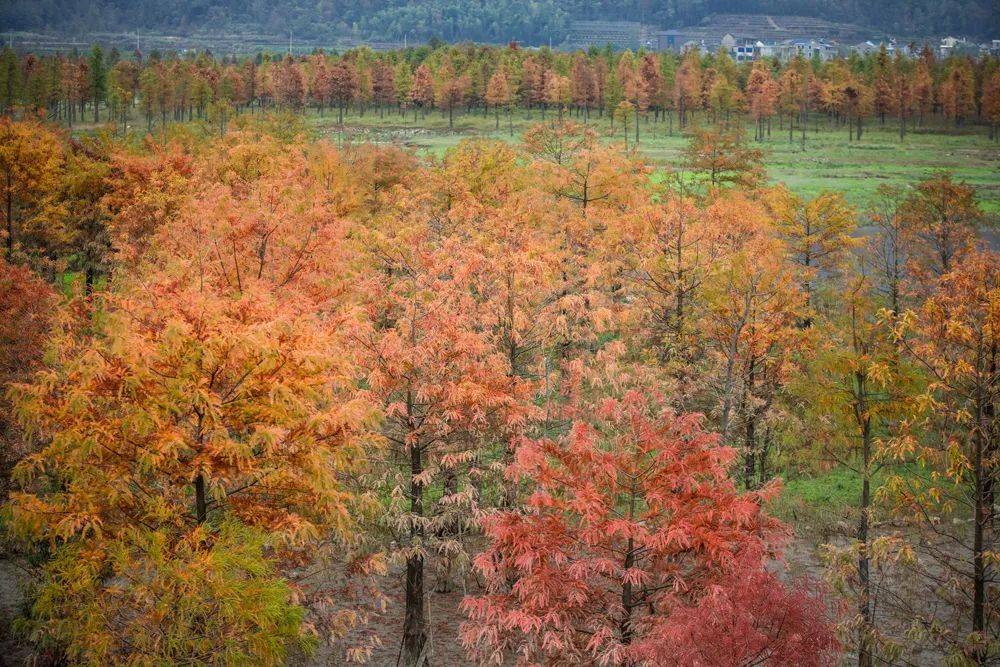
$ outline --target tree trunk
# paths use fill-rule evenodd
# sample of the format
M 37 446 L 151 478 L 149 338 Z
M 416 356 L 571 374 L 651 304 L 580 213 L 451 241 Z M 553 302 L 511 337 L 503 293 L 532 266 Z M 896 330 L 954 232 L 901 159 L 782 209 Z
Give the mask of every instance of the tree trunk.
M 626 646 L 630 644 L 634 634 L 634 630 L 631 618 L 632 609 L 635 604 L 631 582 L 627 581 L 623 583 L 621 598 L 623 614 L 619 629 L 621 643 Z M 633 537 L 629 536 L 627 543 L 627 549 L 623 566 L 623 571 L 627 571 L 635 565 L 636 550 Z M 637 489 L 633 481 L 630 497 L 628 517 L 631 522 L 635 517 L 637 494 Z
M 202 524 L 206 521 L 207 515 L 207 506 L 205 490 L 205 481 L 203 475 L 199 474 L 195 480 L 195 501 L 196 519 L 198 524 Z
M 752 405 L 753 392 L 755 384 L 756 358 L 751 355 L 748 368 L 746 386 L 744 393 L 745 431 L 744 454 L 744 485 L 747 490 L 756 489 L 756 410 Z
M 619 629 L 621 643 L 626 646 L 630 644 L 633 634 L 633 625 L 631 621 L 631 615 L 633 604 L 633 594 L 631 582 L 626 581 L 623 585 L 621 599 L 623 614 Z M 624 562 L 624 570 L 626 571 L 634 566 L 635 558 L 634 542 L 632 537 L 628 537 L 627 550 Z
M 13 191 L 12 176 L 9 170 L 6 175 L 6 191 L 5 202 L 7 235 L 6 242 L 6 251 L 8 263 L 13 261 L 14 247 L 14 233 L 13 210 Z
M 408 667 L 418 667 L 426 662 L 427 638 L 425 610 L 424 581 L 424 560 L 421 554 L 417 553 L 408 557 L 406 570 L 405 611 L 401 651 L 404 665 Z M 424 516 L 423 497 L 424 487 L 420 477 L 423 471 L 422 451 L 419 443 L 414 442 L 410 447 L 410 511 L 413 518 L 410 524 L 410 543 L 411 549 L 417 541 L 423 549 L 424 526 L 421 522 Z M 407 427 L 411 434 L 414 428 L 413 401 L 412 392 L 408 390 L 406 403 Z
M 726 443 L 729 434 L 730 424 L 730 417 L 733 403 L 735 362 L 738 350 L 739 341 L 745 322 L 746 313 L 750 305 L 750 297 L 746 296 L 744 305 L 743 318 L 738 327 L 735 327 L 728 346 L 726 367 L 724 383 L 724 396 L 720 421 L 722 442 Z
M 997 455 L 1000 448 L 1000 438 L 997 437 L 994 425 L 996 421 L 996 406 L 995 402 L 987 400 L 983 409 L 985 417 L 984 428 L 989 429 L 987 433 L 992 435 L 986 438 L 986 445 L 984 449 L 984 460 L 986 461 L 984 473 L 984 502 L 989 521 L 987 525 L 993 527 L 993 521 L 996 517 L 996 495 L 997 469 L 993 466 L 993 462 L 997 461 Z M 989 356 L 989 372 L 987 376 L 994 384 L 998 378 L 997 369 L 999 349 L 996 342 L 991 344 Z M 995 388 L 991 390 L 995 395 Z
M 855 376 L 858 397 L 855 407 L 855 415 L 861 428 L 862 442 L 862 490 L 859 510 L 859 520 L 856 538 L 859 544 L 858 569 L 858 576 L 860 592 L 859 609 L 861 624 L 858 651 L 858 667 L 871 667 L 873 663 L 869 634 L 872 628 L 872 600 L 870 578 L 870 488 L 871 446 L 872 442 L 870 418 L 867 414 L 867 405 L 865 397 L 865 377 L 859 371 Z
M 972 630 L 986 640 L 985 631 L 986 584 L 989 579 L 985 553 L 985 531 L 991 520 L 991 508 L 987 502 L 988 487 L 993 486 L 986 481 L 990 477 L 985 459 L 987 434 L 991 431 L 992 425 L 987 418 L 993 407 L 987 408 L 992 402 L 992 398 L 986 395 L 985 389 L 980 386 L 977 390 L 976 402 L 977 422 L 973 437 L 974 445 L 973 467 L 974 481 L 974 522 Z M 984 664 L 985 656 L 981 651 L 975 657 L 977 664 Z M 992 496 L 992 488 L 988 489 Z
M 409 667 L 415 667 L 424 663 L 427 638 L 424 599 L 424 561 L 421 555 L 412 555 L 407 559 L 405 601 L 405 614 L 403 630 L 403 664 Z M 416 479 L 422 472 L 422 453 L 419 446 L 413 445 L 410 450 L 410 462 L 411 482 L 410 489 L 411 513 L 418 518 L 423 518 L 423 484 Z M 424 533 L 423 526 L 412 523 L 410 530 L 411 541 L 422 537 Z

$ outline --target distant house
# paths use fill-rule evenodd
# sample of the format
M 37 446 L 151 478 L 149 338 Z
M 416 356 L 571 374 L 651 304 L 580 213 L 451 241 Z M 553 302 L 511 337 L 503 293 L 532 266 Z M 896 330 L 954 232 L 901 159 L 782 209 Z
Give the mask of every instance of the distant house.
M 791 46 L 794 50 L 793 56 L 800 55 L 807 59 L 817 58 L 822 61 L 828 60 L 836 56 L 837 52 L 836 46 L 825 41 L 813 39 L 807 40 L 792 40 Z
M 799 55 L 808 60 L 817 58 L 823 62 L 842 55 L 844 48 L 835 42 L 809 35 L 779 39 L 770 38 L 758 33 L 756 29 L 749 29 L 745 32 L 739 30 L 737 25 L 733 24 L 733 29 L 719 34 L 703 27 L 693 27 L 655 32 L 653 42 L 655 50 L 681 53 L 692 50 L 702 53 L 712 53 L 721 49 L 729 54 L 737 62 L 750 62 L 770 57 L 785 63 Z M 881 44 L 867 42 L 855 48 L 862 48 L 867 51 L 877 51 Z
M 756 46 L 754 41 L 750 39 L 738 40 L 730 50 L 730 54 L 736 62 L 747 62 L 755 60 L 758 58 Z
M 954 37 L 949 36 L 942 39 L 939 46 L 939 52 L 941 56 L 946 57 L 951 54 L 952 51 L 956 45 L 960 40 Z
M 773 58 L 785 63 L 799 55 L 806 59 L 819 58 L 822 62 L 838 56 L 838 45 L 815 39 L 792 39 L 773 42 L 745 40 L 736 40 L 736 44 L 728 51 L 737 62 L 747 62 L 765 58 Z
M 880 50 L 880 45 L 876 44 L 870 40 L 856 44 L 849 48 L 851 51 L 862 56 L 873 54 Z
M 747 38 L 738 38 L 727 32 L 721 39 L 718 47 L 726 52 L 737 62 L 748 62 L 756 59 L 754 41 Z
M 756 58 L 773 58 L 777 57 L 777 46 L 774 42 L 765 43 L 759 40 L 754 45 Z
M 683 53 L 687 53 L 691 51 L 697 51 L 701 53 L 705 53 L 705 49 L 702 46 L 702 42 L 698 40 L 689 40 L 682 44 L 679 52 Z
M 659 51 L 667 51 L 682 52 L 685 45 L 691 42 L 697 42 L 696 36 L 691 33 L 673 29 L 655 32 L 654 36 L 655 48 Z
M 983 49 L 978 45 L 972 42 L 962 39 L 949 36 L 942 39 L 939 46 L 939 53 L 942 58 L 946 58 L 953 55 L 961 55 L 978 56 Z M 997 44 L 1000 40 L 994 40 L 993 43 Z
M 898 45 L 895 40 L 891 39 L 887 41 L 880 40 L 876 41 L 870 40 L 854 45 L 849 48 L 849 52 L 853 52 L 863 56 L 870 55 L 879 52 L 883 47 L 890 56 L 894 56 L 897 52 L 906 55 L 911 55 L 909 47 L 905 45 Z
M 774 42 L 768 42 L 756 41 L 755 46 L 758 58 L 772 58 L 784 62 L 791 60 L 799 51 L 797 46 L 795 40 L 785 40 Z

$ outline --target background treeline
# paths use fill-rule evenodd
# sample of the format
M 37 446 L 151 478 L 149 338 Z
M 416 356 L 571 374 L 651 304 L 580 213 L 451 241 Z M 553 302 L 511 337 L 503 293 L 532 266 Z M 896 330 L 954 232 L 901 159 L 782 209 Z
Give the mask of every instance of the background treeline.
M 757 13 L 803 15 L 856 24 L 908 37 L 952 33 L 990 38 L 999 33 L 996 6 L 989 0 L 892 0 L 876 3 L 847 0 L 828 2 L 817 0 L 669 0 L 661 3 L 644 0 L 586 2 L 579 0 L 504 0 L 495 2 L 444 0 L 343 2 L 336 0 L 306 3 L 299 0 L 279 3 L 216 1 L 183 2 L 172 0 L 164 2 L 111 0 L 11 0 L 0 7 L 0 25 L 7 29 L 72 33 L 148 30 L 167 32 L 202 32 L 205 25 L 218 32 L 245 30 L 283 35 L 293 32 L 298 38 L 321 40 L 348 33 L 379 40 L 420 40 L 436 37 L 449 40 L 467 39 L 503 43 L 513 39 L 529 44 L 562 43 L 572 20 L 591 19 L 644 22 L 666 28 L 694 24 L 712 13 Z
M 588 120 L 597 113 L 632 128 L 638 141 L 641 123 L 636 118 L 684 128 L 694 116 L 711 122 L 749 115 L 759 140 L 771 136 L 775 125 L 805 142 L 807 128 L 820 122 L 842 125 L 852 139 L 862 137 L 866 123 L 897 119 L 901 138 L 908 129 L 946 122 L 955 126 L 983 124 L 993 138 L 1000 119 L 1000 70 L 995 58 L 953 57 L 941 62 L 928 48 L 914 59 L 889 55 L 884 49 L 869 56 L 819 62 L 799 57 L 784 65 L 770 60 L 737 64 L 725 53 L 706 55 L 594 50 L 576 53 L 469 45 L 425 47 L 386 52 L 356 49 L 340 55 L 266 56 L 240 60 L 197 54 L 181 57 L 160 54 L 124 56 L 95 47 L 86 55 L 20 55 L 8 49 L 0 53 L 0 107 L 8 113 L 38 114 L 69 125 L 111 121 L 125 129 L 130 123 L 143 123 L 147 130 L 178 120 L 209 119 L 223 131 L 230 118 L 243 112 L 280 108 L 300 112 L 311 108 L 321 113 L 376 113 L 423 114 L 437 109 L 451 118 L 464 113 L 494 114 L 497 129 L 516 107 Z

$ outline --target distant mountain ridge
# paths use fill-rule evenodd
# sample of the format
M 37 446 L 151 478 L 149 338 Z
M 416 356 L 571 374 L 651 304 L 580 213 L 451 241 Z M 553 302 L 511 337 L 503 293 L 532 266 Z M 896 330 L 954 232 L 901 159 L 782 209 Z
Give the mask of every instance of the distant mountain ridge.
M 0 30 L 68 34 L 144 30 L 184 35 L 210 31 L 252 32 L 285 35 L 292 33 L 299 40 L 322 42 L 339 37 L 416 42 L 434 37 L 450 41 L 467 40 L 497 42 L 512 40 L 535 45 L 564 42 L 574 20 L 631 21 L 667 28 L 697 25 L 711 15 L 754 14 L 811 17 L 833 22 L 854 24 L 873 31 L 909 37 L 952 34 L 983 39 L 1000 37 L 1000 13 L 997 0 L 707 0 L 473 0 L 153 0 L 5 0 L 0 3 Z

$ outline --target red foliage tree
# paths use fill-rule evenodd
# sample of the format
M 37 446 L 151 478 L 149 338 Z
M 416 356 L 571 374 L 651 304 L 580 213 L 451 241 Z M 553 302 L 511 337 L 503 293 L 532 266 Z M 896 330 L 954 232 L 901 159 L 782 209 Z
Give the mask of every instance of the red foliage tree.
M 678 415 L 663 407 L 663 401 L 633 390 L 620 399 L 608 399 L 579 413 L 568 434 L 559 439 L 523 440 L 511 473 L 535 486 L 524 511 L 499 512 L 482 521 L 490 545 L 475 561 L 487 584 L 487 593 L 462 602 L 471 620 L 462 626 L 463 641 L 473 658 L 502 665 L 508 652 L 516 652 L 523 663 L 692 665 L 754 665 L 768 659 L 779 664 L 819 665 L 832 663 L 836 643 L 821 599 L 804 587 L 787 588 L 764 566 L 781 525 L 761 512 L 762 501 L 777 490 L 773 486 L 756 493 L 738 493 L 726 472 L 736 453 L 702 428 L 699 414 Z
M 388 62 L 383 61 L 379 61 L 372 67 L 372 84 L 373 100 L 380 109 L 380 116 L 384 116 L 385 107 L 392 105 L 396 101 L 395 86 L 395 77 L 394 70 Z
M 424 110 L 434 104 L 434 84 L 432 72 L 425 62 L 415 70 L 413 83 L 410 94 L 410 100 L 414 107 L 419 107 Z
M 26 452 L 29 441 L 13 421 L 13 412 L 6 395 L 8 384 L 26 379 L 41 364 L 45 344 L 52 321 L 52 311 L 57 297 L 51 288 L 28 268 L 11 264 L 0 258 L 0 499 L 7 499 L 10 469 Z
M 296 110 L 302 109 L 305 99 L 306 86 L 302 71 L 297 64 L 290 56 L 286 56 L 275 69 L 273 76 L 273 83 L 276 100 L 279 105 Z
M 343 123 L 344 112 L 348 105 L 356 99 L 359 90 L 358 73 L 354 64 L 345 60 L 340 60 L 333 63 L 329 68 L 330 78 L 330 92 L 332 100 L 337 104 L 339 111 L 339 123 Z

